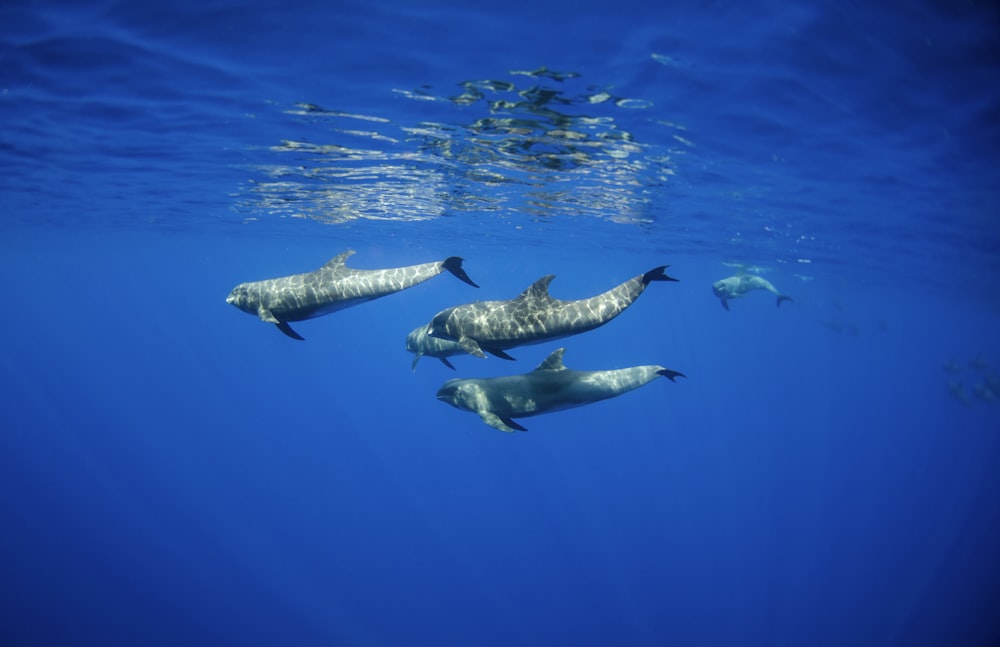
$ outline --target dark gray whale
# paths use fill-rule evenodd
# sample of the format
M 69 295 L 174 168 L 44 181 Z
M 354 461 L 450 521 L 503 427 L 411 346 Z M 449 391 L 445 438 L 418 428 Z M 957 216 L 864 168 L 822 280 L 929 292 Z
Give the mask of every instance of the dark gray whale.
M 425 355 L 438 358 L 444 365 L 453 370 L 456 369 L 447 358 L 453 356 L 466 354 L 465 350 L 455 341 L 431 337 L 426 333 L 427 325 L 422 325 L 411 331 L 406 337 L 406 349 L 415 354 L 411 367 L 414 371 L 419 359 Z
M 602 294 L 586 299 L 567 301 L 555 299 L 549 295 L 548 287 L 555 275 L 543 276 L 515 299 L 504 301 L 482 301 L 448 308 L 436 314 L 427 328 L 429 336 L 457 341 L 467 353 L 484 358 L 487 352 L 505 359 L 514 359 L 503 351 L 519 346 L 547 342 L 594 329 L 612 320 L 632 304 L 652 281 L 677 281 L 664 273 L 666 266 L 661 266 L 633 278 Z
M 640 387 L 661 376 L 673 381 L 684 374 L 656 365 L 649 365 L 602 371 L 578 371 L 565 368 L 562 360 L 565 349 L 559 348 L 548 356 L 533 372 L 520 375 L 492 378 L 454 379 L 448 381 L 437 392 L 437 398 L 460 409 L 477 413 L 486 424 L 505 432 L 517 430 L 526 431 L 524 427 L 515 422 L 512 418 L 527 417 L 577 407 L 617 396 Z
M 263 321 L 275 324 L 285 335 L 300 340 L 304 339 L 289 326 L 288 322 L 301 321 L 338 311 L 409 288 L 436 276 L 446 270 L 470 285 L 477 287 L 462 268 L 462 258 L 450 257 L 441 261 L 403 267 L 377 270 L 360 270 L 346 267 L 345 261 L 356 252 L 347 249 L 316 271 L 284 277 L 240 284 L 231 291 L 226 301 L 243 311 L 257 316 Z

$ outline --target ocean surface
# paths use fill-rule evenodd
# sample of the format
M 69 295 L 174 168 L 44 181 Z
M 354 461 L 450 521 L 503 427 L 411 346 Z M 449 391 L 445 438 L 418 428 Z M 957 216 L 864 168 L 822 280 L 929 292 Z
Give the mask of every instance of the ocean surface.
M 6 1 L 0 5 L 0 380 L 0 642 L 4 645 L 664 645 L 1000 645 L 1000 7 L 987 1 L 511 2 L 396 1 L 147 3 Z M 515 297 L 545 274 L 555 299 L 589 298 L 662 264 L 678 282 L 654 283 L 623 315 L 592 332 L 508 351 L 517 361 L 468 356 L 412 361 L 405 335 L 450 305 Z M 446 379 L 526 374 L 560 346 L 568 368 L 599 371 L 654 363 L 685 374 L 588 406 L 518 420 L 528 432 L 504 433 L 434 397 Z M 293 324 L 302 342 L 225 303 L 238 283 L 312 271 L 349 248 L 354 269 L 389 268 L 459 257 L 478 290 L 448 275 L 350 309 Z M 711 285 L 740 274 L 763 276 L 792 301 L 758 290 L 722 306 Z

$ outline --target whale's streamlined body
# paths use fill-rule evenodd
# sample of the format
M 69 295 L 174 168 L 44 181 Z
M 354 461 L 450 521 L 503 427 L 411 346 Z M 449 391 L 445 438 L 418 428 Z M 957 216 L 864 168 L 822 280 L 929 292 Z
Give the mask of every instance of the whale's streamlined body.
M 304 339 L 289 326 L 287 322 L 300 321 L 324 315 L 407 289 L 436 276 L 446 270 L 468 284 L 478 287 L 462 269 L 462 258 L 452 257 L 442 261 L 389 269 L 367 270 L 348 268 L 345 262 L 355 251 L 347 250 L 332 259 L 317 271 L 278 278 L 240 284 L 231 291 L 226 301 L 243 311 L 257 316 L 263 321 L 275 324 L 285 335 L 300 340 Z
M 788 296 L 783 294 L 772 284 L 762 277 L 752 274 L 741 274 L 716 281 L 713 285 L 713 294 L 720 299 L 722 305 L 728 312 L 729 308 L 728 300 L 741 297 L 752 291 L 759 290 L 765 290 L 777 295 L 777 307 L 785 300 L 793 300 Z
M 503 351 L 519 346 L 551 341 L 597 328 L 615 318 L 635 301 L 652 281 L 677 281 L 664 273 L 666 266 L 661 266 L 633 278 L 604 293 L 586 299 L 566 301 L 552 298 L 547 290 L 554 276 L 548 275 L 539 279 L 515 299 L 503 301 L 483 301 L 451 307 L 436 314 L 426 330 L 430 336 L 455 341 L 468 353 L 485 359 L 487 352 L 505 359 L 514 359 Z
M 640 387 L 661 376 L 673 381 L 684 374 L 656 365 L 649 365 L 602 371 L 580 371 L 568 369 L 563 365 L 564 348 L 559 348 L 548 356 L 534 371 L 526 374 L 492 378 L 454 379 L 448 381 L 437 391 L 437 398 L 460 409 L 477 413 L 486 424 L 502 431 L 527 430 L 512 419 L 577 407 L 617 396 Z
M 429 336 L 426 325 L 422 325 L 411 331 L 406 337 L 406 349 L 415 354 L 411 367 L 414 371 L 419 359 L 425 355 L 438 358 L 446 366 L 454 370 L 455 368 L 447 358 L 453 356 L 467 354 L 458 342 Z

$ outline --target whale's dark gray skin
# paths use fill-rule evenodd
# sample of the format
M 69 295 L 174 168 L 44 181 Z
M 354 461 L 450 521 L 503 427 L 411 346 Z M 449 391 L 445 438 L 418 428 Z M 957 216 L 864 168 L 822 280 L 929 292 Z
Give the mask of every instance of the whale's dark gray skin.
M 567 301 L 555 299 L 549 295 L 548 287 L 555 275 L 543 276 L 515 299 L 504 301 L 482 301 L 448 308 L 436 314 L 426 330 L 430 336 L 455 341 L 468 353 L 485 359 L 487 352 L 505 359 L 514 359 L 503 351 L 519 346 L 545 342 L 592 330 L 612 320 L 632 304 L 652 281 L 677 281 L 664 273 L 666 266 L 661 266 L 633 278 L 604 293 L 586 299 Z
M 563 365 L 564 347 L 552 352 L 533 372 L 520 375 L 491 378 L 451 379 L 437 391 L 437 398 L 460 409 L 477 413 L 486 424 L 505 432 L 526 431 L 514 418 L 527 417 L 581 406 L 617 396 L 640 387 L 661 376 L 673 381 L 684 374 L 656 365 L 649 365 L 602 371 L 580 371 L 568 369 Z
M 438 358 L 444 365 L 453 370 L 456 369 L 447 358 L 453 356 L 466 354 L 465 350 L 455 341 L 432 337 L 427 334 L 427 325 L 422 325 L 411 331 L 406 337 L 406 349 L 415 354 L 410 370 L 415 370 L 418 360 L 425 355 Z
M 287 324 L 320 316 L 344 309 L 406 289 L 436 276 L 446 270 L 470 285 L 477 287 L 462 268 L 462 258 L 450 257 L 441 261 L 403 267 L 377 270 L 360 270 L 346 267 L 345 261 L 356 252 L 347 250 L 332 259 L 317 271 L 284 277 L 240 284 L 231 291 L 226 301 L 243 311 L 257 316 L 263 321 L 274 324 L 285 334 L 293 339 L 304 340 Z
M 713 294 L 721 300 L 722 305 L 728 312 L 729 308 L 728 300 L 740 297 L 754 290 L 766 290 L 777 295 L 777 307 L 785 300 L 791 301 L 790 297 L 779 292 L 774 285 L 762 277 L 751 274 L 741 274 L 716 281 L 713 285 Z

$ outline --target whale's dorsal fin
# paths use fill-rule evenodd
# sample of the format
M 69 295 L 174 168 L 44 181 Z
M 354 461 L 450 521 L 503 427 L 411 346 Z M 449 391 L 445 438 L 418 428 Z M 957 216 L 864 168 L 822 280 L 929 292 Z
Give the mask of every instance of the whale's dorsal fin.
M 344 266 L 347 259 L 356 253 L 355 251 L 349 249 L 336 256 L 326 263 L 321 269 L 328 270 L 335 270 Z
M 513 357 L 508 354 L 502 349 L 491 347 L 485 347 L 484 350 L 489 353 L 494 355 L 499 358 L 511 361 L 516 361 L 514 357 Z
M 551 353 L 534 371 L 552 370 L 550 371 L 566 370 L 566 369 L 563 363 L 563 355 L 565 351 L 565 348 L 559 348 Z
M 548 292 L 548 286 L 555 277 L 555 275 L 546 275 L 539 279 L 521 293 L 518 299 L 543 299 L 547 300 L 552 298 Z
M 745 263 L 737 262 L 723 262 L 722 264 L 727 267 L 735 268 L 736 271 L 734 276 L 742 276 L 748 274 L 748 267 Z

